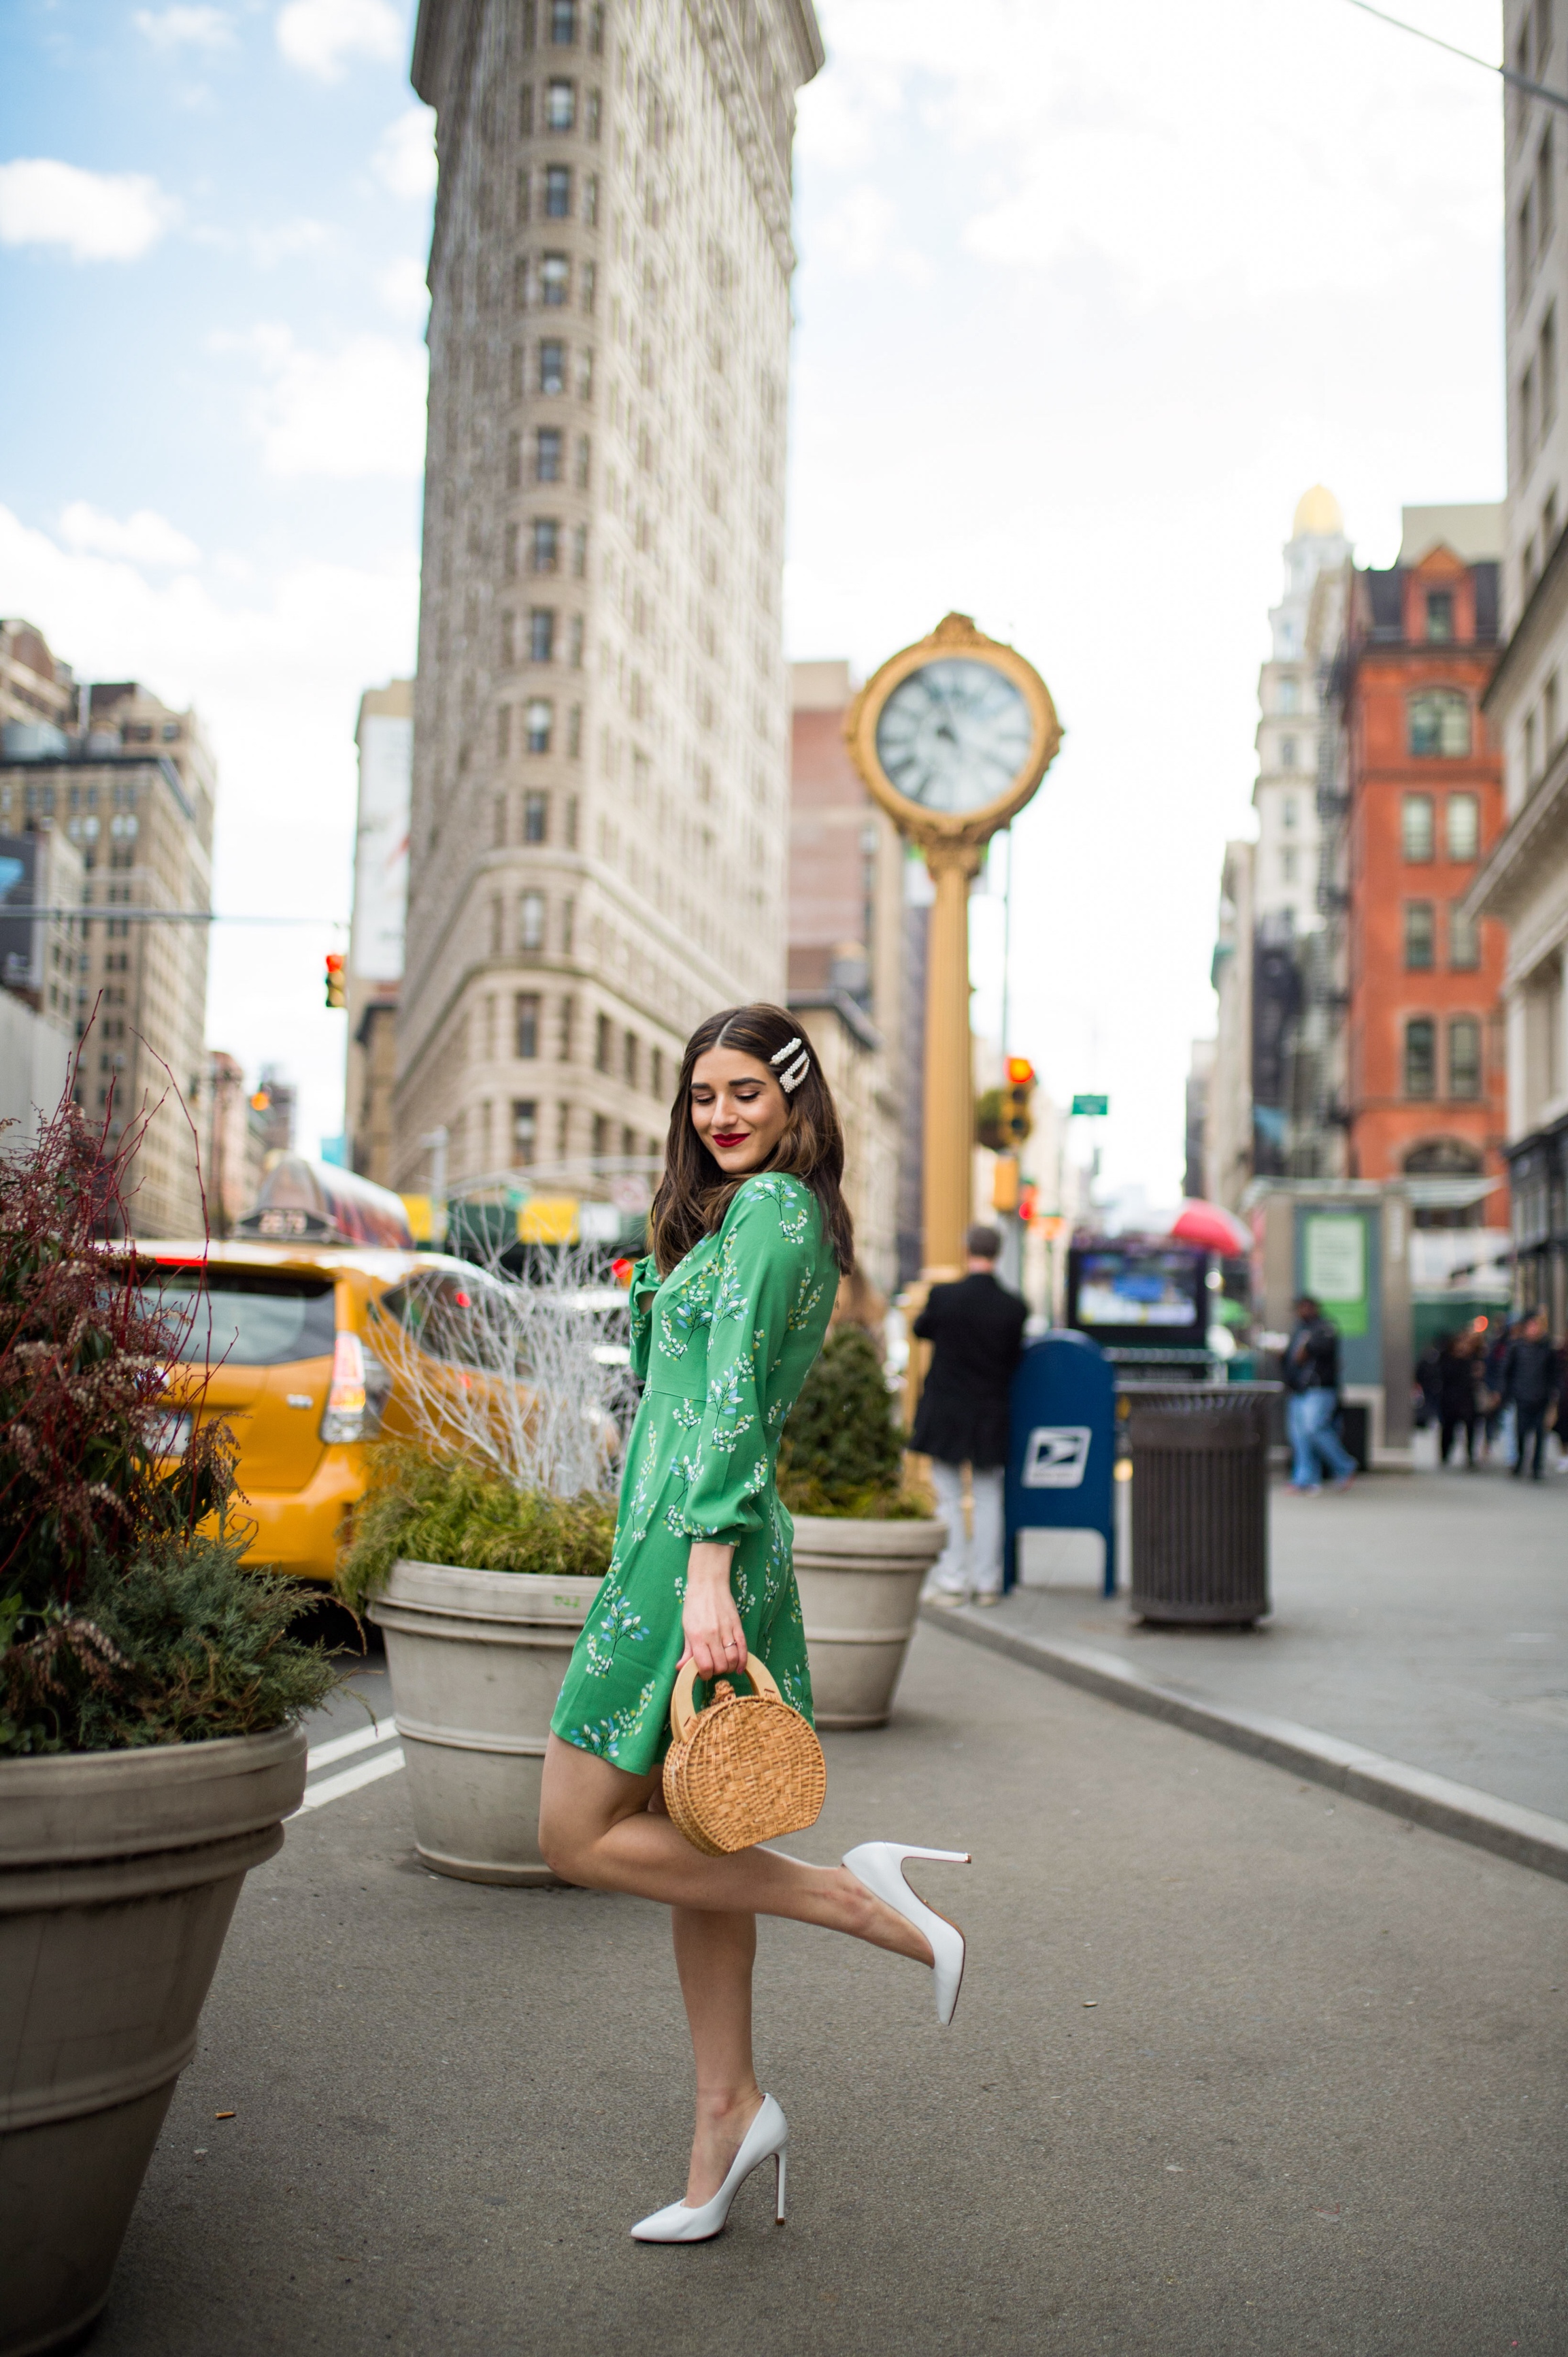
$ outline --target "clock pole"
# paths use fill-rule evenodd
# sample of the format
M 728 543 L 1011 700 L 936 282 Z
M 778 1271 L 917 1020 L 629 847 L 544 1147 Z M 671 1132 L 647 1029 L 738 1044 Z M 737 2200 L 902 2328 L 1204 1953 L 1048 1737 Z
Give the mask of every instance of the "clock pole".
M 964 1235 L 970 1222 L 973 1157 L 973 1095 L 969 952 L 969 886 L 980 865 L 980 847 L 966 841 L 948 841 L 922 846 L 936 894 L 928 930 L 923 1112 L 923 1275 L 929 1279 L 961 1275 L 964 1265 Z
M 929 638 L 889 658 L 863 687 L 845 716 L 844 734 L 850 754 L 873 796 L 922 851 L 935 888 L 928 934 L 923 1116 L 923 1279 L 961 1275 L 972 1180 L 973 1096 L 969 969 L 969 889 L 989 837 L 1027 804 L 1060 744 L 1061 730 L 1048 691 L 1036 669 L 1016 650 L 987 638 L 967 615 L 949 613 Z M 880 732 L 885 711 L 889 716 L 889 753 L 897 776 L 888 773 Z M 935 722 L 934 736 L 921 750 L 923 730 Z

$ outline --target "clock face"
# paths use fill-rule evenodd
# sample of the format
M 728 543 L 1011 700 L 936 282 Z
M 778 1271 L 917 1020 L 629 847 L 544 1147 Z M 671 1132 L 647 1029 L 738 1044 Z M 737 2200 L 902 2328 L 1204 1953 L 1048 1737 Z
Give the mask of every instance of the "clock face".
M 886 777 L 901 795 L 931 813 L 964 815 L 1004 798 L 1027 763 L 1036 735 L 1029 707 L 1017 684 L 991 663 L 961 656 L 931 661 L 908 674 L 888 695 L 875 725 L 875 749 Z

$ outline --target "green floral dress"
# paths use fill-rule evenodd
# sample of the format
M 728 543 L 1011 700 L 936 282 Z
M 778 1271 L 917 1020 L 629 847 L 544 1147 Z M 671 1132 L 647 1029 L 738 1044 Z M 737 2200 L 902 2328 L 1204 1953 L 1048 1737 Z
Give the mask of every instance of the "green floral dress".
M 668 1749 L 670 1703 L 684 1643 L 682 1617 L 690 1547 L 698 1539 L 734 1544 L 730 1583 L 749 1650 L 760 1656 L 788 1701 L 811 1717 L 811 1687 L 803 1626 L 791 1559 L 792 1523 L 775 1490 L 775 1464 L 783 1425 L 824 1339 L 839 1275 L 813 1194 L 801 1181 L 783 1174 L 757 1174 L 738 1188 L 717 1234 L 703 1239 L 661 1283 L 651 1257 L 638 1263 L 631 1280 L 631 1364 L 646 1387 L 627 1451 L 611 1566 L 573 1653 L 552 1725 L 557 1736 L 637 1775 L 652 1771 Z

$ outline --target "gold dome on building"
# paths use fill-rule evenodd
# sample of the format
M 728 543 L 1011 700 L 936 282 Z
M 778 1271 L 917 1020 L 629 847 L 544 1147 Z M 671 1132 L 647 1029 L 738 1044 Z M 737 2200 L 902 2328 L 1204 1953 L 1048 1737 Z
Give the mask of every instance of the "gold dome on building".
M 1293 522 L 1293 535 L 1338 536 L 1343 534 L 1343 516 L 1338 501 L 1324 485 L 1316 484 L 1305 492 L 1296 506 Z

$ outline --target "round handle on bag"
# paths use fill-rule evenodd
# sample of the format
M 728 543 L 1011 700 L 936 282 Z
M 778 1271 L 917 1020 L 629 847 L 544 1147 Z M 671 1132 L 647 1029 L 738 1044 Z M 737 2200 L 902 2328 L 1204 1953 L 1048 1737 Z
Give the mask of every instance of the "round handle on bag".
M 699 1676 L 694 1661 L 689 1659 L 679 1671 L 671 1698 L 671 1723 L 672 1738 L 677 1744 L 684 1740 L 698 1715 L 692 1706 L 694 1687 Z M 779 1701 L 782 1699 L 778 1685 L 759 1657 L 750 1654 L 744 1671 L 725 1674 L 727 1677 L 745 1676 L 750 1680 L 755 1693 L 759 1698 Z

